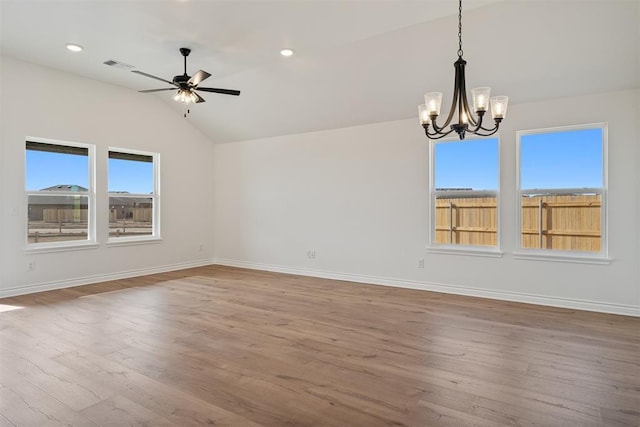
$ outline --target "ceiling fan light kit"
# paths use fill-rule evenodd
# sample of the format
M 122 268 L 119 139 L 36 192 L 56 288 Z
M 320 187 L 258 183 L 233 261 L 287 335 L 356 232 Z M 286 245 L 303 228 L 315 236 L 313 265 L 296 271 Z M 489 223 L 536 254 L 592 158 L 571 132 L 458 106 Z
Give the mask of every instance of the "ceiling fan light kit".
M 173 98 L 174 100 L 185 104 L 206 102 L 196 91 L 201 91 L 217 93 L 236 96 L 240 95 L 240 91 L 236 90 L 215 88 L 199 87 L 200 83 L 212 75 L 204 70 L 197 71 L 192 77 L 187 74 L 187 58 L 192 51 L 188 48 L 179 48 L 180 52 L 184 59 L 184 71 L 182 75 L 175 75 L 171 81 L 137 70 L 132 70 L 131 72 L 164 82 L 173 87 L 145 90 L 138 91 L 142 93 L 150 93 L 162 91 L 170 91 L 177 90 Z
M 190 92 L 186 90 L 179 89 L 175 95 L 173 100 L 187 104 L 191 103 L 191 102 L 195 103 L 198 102 L 198 99 L 194 92 Z
M 490 87 L 480 87 L 471 90 L 474 115 L 470 109 L 466 94 L 465 71 L 466 62 L 462 57 L 463 53 L 462 46 L 462 0 L 459 0 L 458 29 L 459 48 L 457 53 L 459 57 L 454 64 L 455 74 L 453 98 L 450 111 L 444 123 L 440 126 L 435 122 L 440 113 L 442 98 L 442 92 L 429 92 L 424 95 L 425 103 L 418 106 L 419 119 L 427 137 L 432 140 L 444 138 L 455 131 L 461 140 L 465 139 L 465 134 L 469 133 L 481 136 L 490 136 L 497 132 L 501 122 L 506 116 L 508 101 L 508 96 L 498 96 L 490 98 Z M 483 127 L 483 118 L 490 105 L 494 126 L 490 128 Z M 451 123 L 457 112 L 457 123 Z

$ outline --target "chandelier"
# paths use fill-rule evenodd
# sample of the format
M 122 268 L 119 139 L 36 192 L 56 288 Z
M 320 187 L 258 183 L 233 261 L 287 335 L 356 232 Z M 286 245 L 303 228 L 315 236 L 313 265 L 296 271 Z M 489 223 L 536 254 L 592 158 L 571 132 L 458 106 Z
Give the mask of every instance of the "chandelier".
M 466 62 L 462 57 L 463 53 L 462 46 L 462 0 L 459 0 L 458 29 L 459 48 L 457 53 L 458 58 L 454 65 L 455 71 L 454 92 L 450 111 L 444 123 L 440 126 L 435 122 L 440 113 L 442 98 L 442 93 L 438 92 L 425 93 L 425 104 L 419 105 L 418 108 L 420 121 L 425 131 L 426 136 L 430 139 L 439 139 L 445 137 L 455 131 L 462 141 L 468 132 L 479 136 L 488 136 L 497 132 L 500 124 L 507 114 L 508 96 L 497 96 L 490 99 L 490 87 L 480 87 L 471 90 L 474 115 L 470 110 L 466 94 L 465 73 Z M 495 125 L 491 128 L 483 127 L 483 119 L 489 105 Z M 453 119 L 457 114 L 457 122 L 451 124 Z

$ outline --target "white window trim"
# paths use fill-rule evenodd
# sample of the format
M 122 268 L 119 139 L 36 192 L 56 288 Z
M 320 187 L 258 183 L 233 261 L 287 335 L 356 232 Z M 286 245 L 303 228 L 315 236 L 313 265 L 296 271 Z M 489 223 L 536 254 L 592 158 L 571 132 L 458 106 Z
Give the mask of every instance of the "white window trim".
M 516 131 L 516 213 L 516 249 L 513 253 L 515 259 L 527 260 L 569 262 L 593 264 L 609 264 L 612 260 L 608 256 L 608 205 L 607 201 L 608 185 L 608 123 L 604 122 L 588 124 L 563 126 L 548 128 Z M 581 130 L 587 129 L 602 129 L 602 157 L 603 161 L 602 174 L 602 188 L 558 189 L 521 190 L 521 140 L 523 136 L 536 134 Z M 601 252 L 567 251 L 563 250 L 522 248 L 522 213 L 521 204 L 523 195 L 544 193 L 546 191 L 558 194 L 577 192 L 589 193 L 594 192 L 601 195 Z
M 503 253 L 501 249 L 500 178 L 501 137 L 499 133 L 488 137 L 477 137 L 467 138 L 466 141 L 470 141 L 488 139 L 497 139 L 498 188 L 494 190 L 448 191 L 440 191 L 436 193 L 435 178 L 435 164 L 434 162 L 435 144 L 460 141 L 457 137 L 446 138 L 438 140 L 429 140 L 429 198 L 428 221 L 429 225 L 427 251 L 431 253 L 463 255 L 486 257 L 502 257 Z M 472 196 L 477 197 L 488 196 L 492 196 L 496 197 L 496 213 L 497 217 L 496 226 L 496 246 L 440 244 L 435 242 L 435 220 L 436 196 Z
M 59 242 L 56 246 L 52 246 L 50 243 L 46 243 L 38 244 L 38 247 L 32 247 L 28 247 L 23 250 L 23 253 L 28 254 L 40 254 L 44 253 L 65 252 L 81 250 L 92 249 L 97 249 L 100 245 L 96 243 L 81 241 L 81 243 L 76 243 L 79 241 L 69 241 L 67 242 Z M 74 243 L 72 244 L 62 244 L 64 243 Z M 30 246 L 36 245 L 34 244 L 30 244 Z
M 153 157 L 153 194 L 140 194 L 128 193 L 125 195 L 119 195 L 119 197 L 144 198 L 151 198 L 153 203 L 152 222 L 152 234 L 143 236 L 121 237 L 109 237 L 109 210 L 108 212 L 110 194 L 108 191 L 108 181 L 107 185 L 106 203 L 107 209 L 105 217 L 107 226 L 107 240 L 106 245 L 110 247 L 124 246 L 151 243 L 157 243 L 162 241 L 161 232 L 160 214 L 161 208 L 160 175 L 160 153 L 143 151 L 126 148 L 114 147 L 108 147 L 107 153 L 112 151 L 138 155 Z M 107 165 L 107 181 L 109 175 Z
M 28 243 L 28 217 L 25 215 L 23 229 L 25 233 L 25 241 L 24 253 L 38 253 L 64 251 L 83 249 L 90 249 L 98 247 L 96 236 L 96 154 L 95 145 L 91 144 L 70 141 L 66 141 L 47 138 L 26 136 L 25 142 L 34 142 L 53 145 L 86 148 L 88 156 L 88 189 L 87 193 L 81 193 L 88 197 L 87 229 L 87 240 L 75 240 L 56 242 L 32 243 Z M 26 191 L 26 149 L 24 156 L 25 166 L 25 180 L 23 188 L 25 188 L 23 204 L 28 212 L 28 199 L 29 195 L 44 195 L 39 191 Z M 73 195 L 75 196 L 79 195 L 78 193 L 68 192 L 55 192 L 55 196 Z

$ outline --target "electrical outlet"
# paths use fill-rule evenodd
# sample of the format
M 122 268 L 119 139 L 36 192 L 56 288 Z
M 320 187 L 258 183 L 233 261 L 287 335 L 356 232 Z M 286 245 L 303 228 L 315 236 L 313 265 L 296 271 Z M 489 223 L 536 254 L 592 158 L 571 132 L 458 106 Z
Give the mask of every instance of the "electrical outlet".
M 27 271 L 33 271 L 35 268 L 35 263 L 34 261 L 30 261 L 28 262 L 27 263 Z
M 308 250 L 306 256 L 307 254 L 307 258 L 311 259 L 315 259 L 316 257 L 316 251 L 314 250 Z
M 204 244 L 200 244 L 199 247 L 199 252 L 202 252 L 204 249 Z
M 416 267 L 419 268 L 424 268 L 424 258 L 418 258 L 417 261 Z

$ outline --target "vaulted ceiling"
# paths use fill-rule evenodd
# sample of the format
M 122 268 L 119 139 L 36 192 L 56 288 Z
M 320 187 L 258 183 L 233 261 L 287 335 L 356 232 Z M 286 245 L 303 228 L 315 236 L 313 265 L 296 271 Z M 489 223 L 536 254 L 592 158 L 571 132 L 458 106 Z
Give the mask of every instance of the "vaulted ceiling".
M 109 59 L 132 65 L 135 69 L 168 79 L 183 72 L 179 47 L 190 47 L 189 75 L 202 68 L 214 75 L 202 85 L 242 90 L 241 97 L 202 93 L 207 102 L 193 106 L 187 119 L 216 142 L 227 142 L 415 117 L 424 92 L 441 91 L 445 93 L 443 109 L 447 107 L 453 84 L 453 65 L 457 49 L 457 2 L 453 0 L 371 0 L 209 1 L 199 0 L 149 1 L 110 1 L 92 0 L 60 1 L 1 0 L 0 4 L 1 54 L 136 90 L 163 87 L 162 83 L 130 72 L 102 64 Z M 463 0 L 463 45 L 468 87 L 492 86 L 492 93 L 509 95 L 511 103 L 524 103 L 553 98 L 640 87 L 640 3 L 636 0 Z M 156 98 L 182 113 L 183 106 L 172 100 L 172 92 L 138 95 Z M 86 50 L 76 55 L 64 48 L 69 42 L 81 44 Z M 295 50 L 293 58 L 280 57 L 279 50 L 286 47 Z

